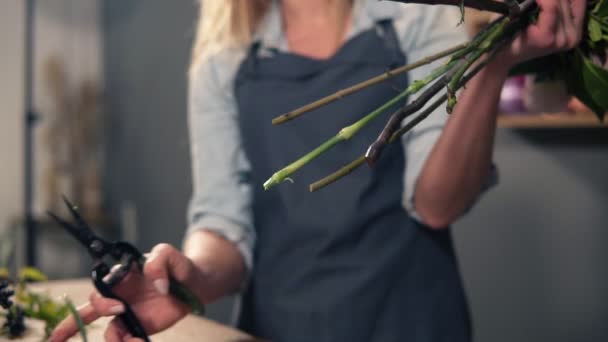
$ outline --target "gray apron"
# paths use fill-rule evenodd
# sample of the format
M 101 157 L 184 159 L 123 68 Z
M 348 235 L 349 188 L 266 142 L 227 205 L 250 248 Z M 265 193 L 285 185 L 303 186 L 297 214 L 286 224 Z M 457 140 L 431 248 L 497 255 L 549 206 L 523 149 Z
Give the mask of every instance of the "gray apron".
M 294 175 L 295 184 L 282 184 L 268 191 L 263 191 L 262 184 L 274 172 L 315 147 L 345 126 L 376 108 L 397 94 L 398 89 L 407 86 L 407 79 L 403 77 L 367 89 L 357 94 L 340 100 L 281 126 L 270 126 L 271 118 L 321 97 L 376 75 L 405 62 L 391 21 L 380 21 L 375 28 L 351 38 L 332 58 L 317 60 L 274 50 L 260 51 L 260 44 L 254 44 L 236 76 L 235 93 L 245 151 L 252 166 L 251 180 L 254 186 L 254 217 L 257 239 L 254 255 L 254 271 L 243 301 L 239 327 L 255 336 L 282 342 L 370 341 L 455 342 L 470 340 L 469 314 L 448 230 L 432 231 L 410 218 L 402 207 L 404 158 L 401 144 L 391 144 L 374 169 L 363 167 L 333 185 L 314 193 L 308 193 L 307 184 L 326 175 L 360 155 L 381 129 L 385 120 L 380 118 L 349 141 L 341 144 Z

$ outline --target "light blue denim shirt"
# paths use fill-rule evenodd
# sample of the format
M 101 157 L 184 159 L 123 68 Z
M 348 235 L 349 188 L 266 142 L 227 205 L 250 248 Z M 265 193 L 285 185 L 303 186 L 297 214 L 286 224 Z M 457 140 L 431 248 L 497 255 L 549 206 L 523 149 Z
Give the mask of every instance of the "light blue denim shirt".
M 236 244 L 243 256 L 247 266 L 251 271 L 255 232 L 252 211 L 252 185 L 246 181 L 250 165 L 244 152 L 238 126 L 238 113 L 233 91 L 233 84 L 236 72 L 246 55 L 247 47 L 224 50 L 210 56 L 196 70 L 192 76 L 189 88 L 189 118 L 194 188 L 188 214 L 189 232 L 202 229 L 216 232 Z M 376 22 L 383 19 L 392 19 L 408 62 L 413 62 L 427 56 L 466 41 L 467 37 L 463 25 L 458 25 L 460 18 L 459 10 L 454 7 L 405 4 L 384 1 L 364 0 L 355 0 L 352 25 L 349 34 L 349 38 L 374 27 Z M 405 160 L 403 205 L 410 215 L 418 219 L 413 203 L 415 184 L 426 159 L 439 136 L 447 118 L 445 107 L 441 106 L 429 117 L 402 138 Z M 260 42 L 263 47 L 273 47 L 284 51 L 288 50 L 282 27 L 279 2 L 275 1 L 254 36 L 254 41 Z M 409 81 L 424 78 L 439 62 L 410 71 Z

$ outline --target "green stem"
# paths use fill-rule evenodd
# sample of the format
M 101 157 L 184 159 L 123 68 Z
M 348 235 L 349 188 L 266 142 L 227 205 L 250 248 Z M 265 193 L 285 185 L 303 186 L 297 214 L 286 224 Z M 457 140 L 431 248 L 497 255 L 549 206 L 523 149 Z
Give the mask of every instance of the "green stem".
M 366 159 L 366 155 L 362 155 L 348 164 L 342 167 L 333 173 L 309 185 L 310 192 L 314 192 L 331 184 L 349 174 L 365 163 Z M 447 100 L 447 94 L 444 93 L 443 95 L 436 99 L 433 103 L 428 106 L 413 119 L 393 133 L 393 134 L 387 143 L 392 143 L 402 136 L 433 113 L 435 109 Z M 492 55 L 490 55 L 481 62 L 463 78 L 459 87 L 464 85 L 478 73 L 488 62 L 491 59 Z M 492 54 L 497 50 L 490 52 Z M 496 49 L 500 48 L 499 44 Z
M 510 25 L 499 31 L 503 31 L 495 37 L 490 44 L 483 44 L 482 50 L 487 48 L 488 55 L 470 71 L 462 77 L 459 77 L 456 89 L 461 87 L 474 77 L 480 70 L 482 70 L 493 57 L 495 53 L 501 49 L 503 45 L 510 41 L 519 30 L 526 26 L 526 21 L 520 21 L 514 25 Z M 315 182 L 310 185 L 310 191 L 316 191 L 338 180 L 352 172 L 364 163 L 367 158 L 363 155 L 324 178 Z M 444 94 L 428 106 L 417 116 L 406 124 L 394 132 L 388 140 L 388 143 L 392 143 L 430 115 L 436 108 L 448 98 L 448 94 Z M 521 12 L 526 11 L 534 4 L 527 1 L 521 4 Z M 491 36 L 489 33 L 486 38 Z M 490 25 L 494 26 L 494 22 Z
M 491 30 L 500 22 L 502 18 L 497 18 L 488 24 L 479 31 L 464 48 L 451 55 L 449 61 L 454 61 L 462 58 L 470 53 L 478 47 L 481 42 L 485 40 L 490 33 Z
M 281 183 L 286 180 L 289 176 L 302 167 L 329 149 L 342 140 L 339 134 L 334 136 L 313 150 L 297 160 L 280 170 L 274 173 L 263 185 L 265 190 L 267 190 L 273 186 Z
M 436 79 L 445 73 L 457 63 L 453 61 L 436 68 L 424 79 L 415 81 L 399 94 L 378 108 L 349 126 L 343 128 L 334 136 L 316 148 L 290 164 L 273 174 L 263 185 L 264 189 L 266 190 L 285 181 L 289 176 L 308 163 L 329 150 L 338 143 L 349 139 L 357 133 L 371 121 L 390 108 L 410 95 L 417 92 Z
M 498 24 L 491 28 L 487 35 L 479 45 L 477 49 L 465 58 L 465 62 L 460 66 L 458 68 L 448 84 L 447 89 L 448 100 L 447 111 L 449 114 L 456 104 L 455 93 L 465 72 L 484 54 L 494 47 L 494 43 L 502 37 L 506 26 L 510 23 L 511 19 L 510 17 L 503 17 Z
M 365 155 L 362 155 L 350 163 L 344 166 L 337 171 L 326 177 L 309 185 L 309 191 L 312 192 L 316 191 L 331 184 L 345 176 L 349 174 L 360 166 L 365 163 L 366 160 Z
M 372 120 L 385 111 L 409 95 L 416 93 L 430 83 L 444 74 L 456 64 L 456 60 L 452 62 L 448 63 L 441 66 L 432 71 L 428 76 L 421 80 L 414 81 L 406 90 L 377 109 L 351 125 L 342 129 L 339 134 L 344 136 L 345 140 L 349 139 Z
M 87 336 L 85 325 L 78 311 L 71 301 L 70 300 L 66 298 L 65 301 L 67 307 L 70 312 L 73 316 L 77 326 L 83 342 L 87 342 L 88 341 Z
M 415 62 L 388 71 L 382 74 L 354 85 L 336 92 L 330 95 L 305 105 L 287 113 L 280 115 L 272 120 L 273 125 L 281 124 L 294 119 L 306 113 L 326 105 L 369 87 L 385 81 L 391 78 L 435 61 L 455 53 L 459 53 L 471 44 L 467 43 L 460 44 L 437 53 L 423 58 Z
M 600 23 L 604 23 L 604 24 L 608 23 L 608 18 L 602 18 L 597 15 L 593 13 L 589 13 L 589 16 Z

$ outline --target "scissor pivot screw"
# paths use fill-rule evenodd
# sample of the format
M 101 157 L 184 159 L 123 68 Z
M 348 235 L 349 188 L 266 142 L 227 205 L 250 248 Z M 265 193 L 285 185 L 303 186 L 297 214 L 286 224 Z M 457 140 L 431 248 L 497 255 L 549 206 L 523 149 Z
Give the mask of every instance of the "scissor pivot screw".
M 99 240 L 95 240 L 90 244 L 90 248 L 94 251 L 98 253 L 101 253 L 103 249 L 103 245 Z

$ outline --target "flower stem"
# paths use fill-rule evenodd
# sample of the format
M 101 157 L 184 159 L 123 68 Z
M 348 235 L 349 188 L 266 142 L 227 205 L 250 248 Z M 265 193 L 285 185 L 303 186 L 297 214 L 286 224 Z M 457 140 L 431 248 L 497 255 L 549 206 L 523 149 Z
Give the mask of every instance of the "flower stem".
M 309 185 L 309 191 L 312 192 L 316 191 L 326 186 L 331 184 L 336 181 L 349 174 L 363 164 L 366 160 L 364 155 L 362 155 L 350 163 L 341 168 L 335 172 L 324 178 Z
M 294 110 L 285 114 L 280 115 L 272 120 L 272 125 L 278 125 L 294 119 L 308 112 L 321 107 L 359 91 L 387 80 L 391 78 L 435 61 L 465 49 L 470 43 L 463 43 L 427 57 L 421 59 L 413 63 L 399 67 L 367 80 L 347 88 L 338 91 L 330 95 L 308 104 Z
M 497 24 L 493 23 L 464 48 L 467 52 L 460 50 L 455 54 L 459 54 L 458 58 L 453 57 L 441 67 L 437 68 L 427 77 L 422 80 L 413 82 L 406 90 L 382 106 L 351 125 L 342 129 L 337 134 L 315 149 L 289 165 L 273 174 L 264 184 L 265 190 L 284 181 L 297 170 L 341 141 L 349 139 L 372 120 L 409 94 L 416 92 L 438 79 L 432 86 L 425 90 L 421 96 L 411 103 L 392 114 L 378 139 L 371 145 L 365 156 L 361 156 L 354 161 L 328 176 L 310 185 L 310 191 L 315 191 L 333 182 L 350 173 L 362 164 L 366 159 L 369 164 L 372 147 L 376 148 L 376 160 L 384 144 L 392 142 L 409 130 L 425 118 L 450 96 L 448 91 L 421 112 L 418 116 L 401 128 L 399 127 L 404 118 L 419 110 L 436 94 L 449 83 L 452 83 L 453 89 L 457 90 L 481 70 L 500 48 L 526 26 L 528 21 L 522 19 L 524 11 L 532 8 L 536 0 L 526 0 L 519 5 L 520 10 L 516 15 L 497 19 Z M 471 72 L 467 70 L 488 51 L 489 52 L 482 62 L 478 63 Z
M 266 190 L 286 180 L 290 175 L 340 142 L 351 138 L 371 121 L 390 108 L 406 98 L 409 95 L 417 92 L 436 79 L 440 77 L 455 65 L 457 61 L 453 61 L 436 68 L 426 78 L 412 82 L 405 90 L 378 108 L 349 126 L 344 127 L 334 136 L 316 148 L 282 169 L 274 173 L 263 185 L 264 189 Z
M 491 0 L 390 0 L 392 1 L 404 3 L 413 3 L 429 5 L 445 5 L 460 6 L 486 11 L 498 13 L 505 15 L 511 14 L 512 8 L 507 3 Z
M 416 100 L 392 114 L 376 140 L 371 144 L 366 152 L 366 158 L 369 165 L 373 166 L 380 156 L 389 139 L 398 128 L 403 120 L 408 116 L 419 110 L 436 94 L 440 91 L 442 87 L 448 85 L 447 93 L 448 105 L 447 111 L 449 113 L 456 103 L 455 92 L 462 84 L 461 79 L 465 72 L 485 53 L 494 48 L 498 42 L 505 39 L 511 32 L 509 24 L 512 22 L 511 17 L 503 16 L 490 25 L 489 29 L 482 32 L 474 38 L 470 47 L 474 47 L 472 51 L 467 55 L 463 55 L 458 61 L 457 65 L 445 73 L 442 78 L 422 93 Z
M 365 155 L 362 155 L 350 163 L 342 167 L 333 173 L 309 185 L 310 192 L 317 191 L 349 174 L 365 163 L 366 159 Z M 429 116 L 436 109 L 448 99 L 447 94 L 445 93 L 438 98 L 421 112 L 413 119 L 393 133 L 393 134 L 387 143 L 392 143 L 409 131 L 418 124 Z M 475 76 L 488 62 L 491 58 L 491 55 L 477 65 L 466 75 L 462 78 L 460 86 L 462 86 Z M 497 45 L 495 50 L 492 51 L 493 54 L 501 45 Z
M 505 28 L 511 21 L 511 17 L 503 17 L 498 24 L 491 29 L 488 34 L 479 45 L 479 48 L 472 52 L 470 56 L 465 57 L 466 62 L 459 66 L 455 73 L 452 77 L 447 87 L 448 101 L 447 112 L 451 113 L 456 103 L 455 93 L 460 84 L 460 80 L 464 74 L 482 55 L 490 50 L 495 42 L 500 39 L 505 32 Z

